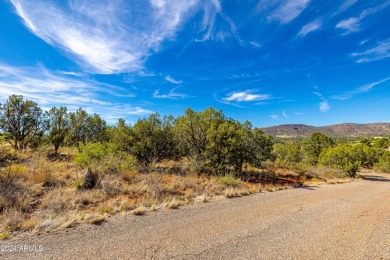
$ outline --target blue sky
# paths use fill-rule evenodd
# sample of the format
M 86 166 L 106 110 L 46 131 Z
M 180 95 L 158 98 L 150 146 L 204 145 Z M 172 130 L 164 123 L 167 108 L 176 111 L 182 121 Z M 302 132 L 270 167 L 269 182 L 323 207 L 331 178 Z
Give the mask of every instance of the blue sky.
M 257 1 L 181 0 L 97 1 L 76 0 L 60 1 L 0 0 L 0 101 L 4 102 L 10 94 L 20 94 L 36 102 L 45 109 L 62 105 L 72 110 L 82 107 L 91 113 L 98 113 L 110 123 L 115 123 L 119 117 L 131 122 L 152 113 L 180 115 L 188 106 L 199 111 L 210 106 L 224 111 L 227 116 L 243 121 L 248 120 L 258 127 L 290 123 L 321 125 L 349 122 L 390 122 L 390 0 L 341 0 L 337 1 L 303 0 L 263 0 Z

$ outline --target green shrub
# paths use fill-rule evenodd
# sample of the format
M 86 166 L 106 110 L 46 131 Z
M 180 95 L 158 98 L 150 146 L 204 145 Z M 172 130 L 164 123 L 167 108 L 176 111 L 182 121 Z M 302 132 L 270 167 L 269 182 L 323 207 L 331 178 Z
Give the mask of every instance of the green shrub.
M 380 158 L 379 161 L 375 164 L 374 169 L 383 172 L 390 173 L 390 151 L 386 151 Z
M 368 146 L 370 145 L 362 144 L 358 144 L 353 146 L 353 151 L 355 155 L 357 160 L 360 162 L 361 166 L 368 168 L 373 168 L 374 164 L 378 162 L 380 157 L 384 154 L 384 149 Z
M 222 184 L 228 187 L 236 187 L 240 185 L 242 181 L 241 180 L 241 179 L 235 177 L 235 175 L 231 173 L 230 173 L 218 178 L 218 181 Z
M 87 168 L 91 168 L 95 172 L 99 174 L 104 173 L 117 173 L 123 171 L 134 170 L 136 166 L 137 162 L 136 158 L 133 155 L 118 151 L 115 145 L 111 143 L 90 143 L 87 145 L 80 145 L 81 152 L 75 157 L 76 164 L 82 167 Z
M 354 150 L 352 145 L 346 144 L 342 144 L 335 147 L 329 148 L 322 151 L 319 157 L 319 164 L 324 166 L 328 166 L 331 168 L 339 169 L 344 171 L 351 177 L 355 177 L 357 171 L 358 171 L 360 164 L 358 157 Z
M 80 150 L 81 150 L 77 156 L 76 154 L 75 160 L 76 164 L 77 164 L 82 167 L 87 168 L 92 166 L 90 165 L 103 159 L 103 158 L 114 154 L 116 149 L 113 145 L 97 142 L 99 143 L 90 143 L 86 145 L 81 144 Z
M 185 111 L 185 115 L 178 117 L 174 129 L 182 154 L 187 156 L 191 160 L 192 166 L 196 171 L 217 175 L 229 169 L 233 168 L 235 172 L 241 173 L 244 162 L 260 167 L 265 160 L 270 159 L 273 141 L 271 137 L 264 134 L 261 129 L 253 128 L 249 121 L 243 123 L 228 118 L 220 111 L 209 108 L 201 112 L 196 112 L 189 108 Z
M 273 147 L 273 154 L 276 158 L 275 162 L 277 166 L 284 167 L 290 167 L 295 165 L 301 162 L 303 158 L 303 154 L 302 152 L 301 145 L 297 142 L 294 142 L 290 143 L 276 143 Z

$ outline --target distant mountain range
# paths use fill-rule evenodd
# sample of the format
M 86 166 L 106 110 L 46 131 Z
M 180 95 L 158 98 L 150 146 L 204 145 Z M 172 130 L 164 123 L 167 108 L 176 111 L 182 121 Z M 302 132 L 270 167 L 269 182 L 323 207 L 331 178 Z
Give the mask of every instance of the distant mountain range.
M 390 123 L 374 123 L 364 124 L 346 123 L 338 124 L 326 126 L 317 127 L 308 125 L 300 124 L 288 124 L 269 127 L 262 128 L 264 132 L 272 136 L 277 137 L 303 137 L 308 136 L 315 132 L 321 132 L 329 136 L 344 136 L 348 137 L 363 136 L 390 136 Z

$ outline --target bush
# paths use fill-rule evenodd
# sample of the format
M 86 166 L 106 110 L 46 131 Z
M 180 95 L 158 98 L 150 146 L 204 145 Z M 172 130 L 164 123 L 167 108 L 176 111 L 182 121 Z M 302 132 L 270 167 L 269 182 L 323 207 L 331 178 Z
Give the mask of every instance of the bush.
M 150 115 L 148 118 L 143 119 L 139 119 L 132 129 L 132 133 L 133 137 L 131 150 L 132 154 L 136 157 L 138 162 L 144 165 L 148 165 L 155 162 L 159 162 L 163 159 L 173 159 L 177 154 L 177 148 L 173 131 L 173 118 L 172 116 L 161 118 L 158 113 Z
M 310 138 L 306 144 L 305 149 L 305 158 L 307 162 L 313 165 L 317 165 L 319 158 L 319 156 L 324 149 L 334 146 L 335 142 L 333 139 L 319 132 L 318 132 L 311 134 Z
M 358 170 L 360 165 L 360 161 L 358 160 L 357 155 L 352 145 L 346 144 L 342 144 L 335 147 L 329 148 L 322 151 L 319 157 L 319 164 L 325 166 L 329 166 L 330 168 L 334 168 L 342 170 L 347 173 L 351 177 L 355 177 L 356 173 Z
M 105 157 L 109 155 L 111 155 L 115 153 L 115 147 L 111 145 L 102 143 L 90 143 L 86 145 L 81 144 L 80 150 L 79 154 L 75 157 L 75 163 L 82 167 L 87 168 L 91 167 L 91 164 L 93 164 L 100 161 Z
M 354 146 L 353 145 L 353 150 L 358 161 L 360 162 L 361 166 L 368 168 L 373 168 L 374 164 L 378 162 L 380 157 L 384 154 L 384 149 L 372 147 L 368 146 L 370 145 L 362 144 L 358 144 Z
M 228 187 L 236 187 L 240 185 L 241 184 L 241 180 L 235 177 L 235 175 L 231 173 L 230 173 L 218 178 L 218 181 L 222 184 Z
M 383 172 L 390 173 L 390 151 L 386 151 L 380 158 L 379 161 L 375 164 L 374 169 Z
M 276 160 L 275 159 L 276 165 L 283 167 L 290 167 L 295 165 L 301 162 L 303 158 L 303 154 L 302 151 L 301 146 L 298 142 L 295 142 L 291 143 L 276 143 L 273 147 L 273 155 L 275 156 Z
M 264 161 L 270 158 L 273 141 L 271 137 L 264 134 L 261 129 L 253 129 L 251 124 L 248 122 L 241 123 L 235 120 L 227 118 L 222 112 L 209 108 L 201 112 L 196 112 L 189 108 L 185 111 L 185 115 L 178 117 L 174 128 L 176 136 L 179 141 L 180 147 L 183 154 L 190 158 L 193 167 L 196 171 L 216 175 L 233 168 L 236 173 L 242 173 L 242 168 L 244 163 L 250 163 L 257 166 L 261 166 Z
M 91 143 L 87 145 L 81 145 L 80 148 L 81 152 L 75 157 L 75 162 L 80 166 L 89 170 L 87 171 L 93 173 L 85 176 L 83 187 L 86 188 L 86 185 L 90 187 L 95 186 L 100 186 L 106 174 L 111 174 L 120 173 L 124 171 L 130 171 L 135 169 L 137 163 L 135 157 L 129 154 L 124 153 L 117 150 L 115 145 L 111 143 Z M 92 182 L 87 180 L 91 180 L 92 176 L 95 182 L 90 185 L 87 185 L 87 182 Z
M 20 153 L 8 144 L 2 141 L 0 137 L 0 167 L 8 162 L 16 162 L 20 160 L 21 158 L 21 157 Z

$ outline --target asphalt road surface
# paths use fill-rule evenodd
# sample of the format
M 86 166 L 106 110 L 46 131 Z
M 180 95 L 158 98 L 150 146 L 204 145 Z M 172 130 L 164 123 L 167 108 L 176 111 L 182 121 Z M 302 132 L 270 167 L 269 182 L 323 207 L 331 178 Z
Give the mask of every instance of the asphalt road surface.
M 233 199 L 227 199 L 206 203 L 198 203 L 175 210 L 166 209 L 148 213 L 144 216 L 118 216 L 99 226 L 87 225 L 38 236 L 34 235 L 21 236 L 0 242 L 0 247 L 9 252 L 0 252 L 0 259 L 390 259 L 390 178 L 383 175 L 369 175 L 367 179 L 346 184 L 326 185 L 315 187 L 308 187 L 265 193 Z M 11 251 L 9 247 L 17 249 Z

